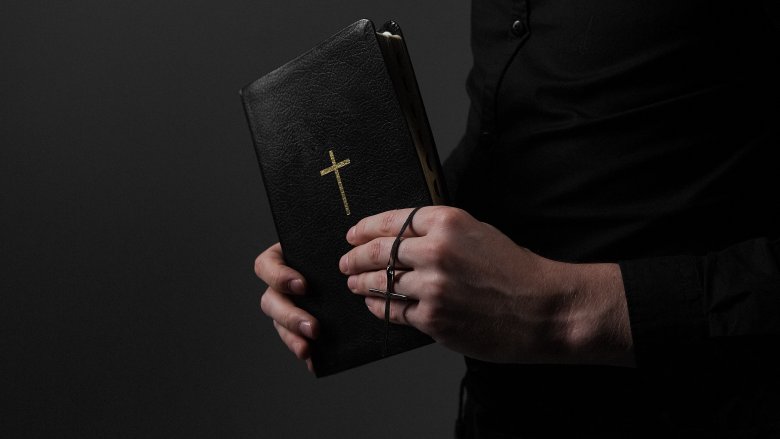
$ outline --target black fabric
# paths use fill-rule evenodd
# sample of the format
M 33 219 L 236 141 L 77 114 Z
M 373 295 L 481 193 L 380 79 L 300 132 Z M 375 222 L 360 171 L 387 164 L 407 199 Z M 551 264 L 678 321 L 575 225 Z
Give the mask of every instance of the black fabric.
M 467 358 L 466 399 L 459 425 L 460 437 L 549 437 L 577 434 L 612 434 L 631 438 L 652 432 L 668 436 L 747 437 L 772 430 L 780 416 L 776 355 L 780 337 L 780 271 L 777 258 L 780 221 L 775 209 L 780 177 L 774 157 L 780 146 L 780 56 L 777 5 L 767 1 L 659 0 L 655 1 L 481 0 L 472 2 L 472 48 L 475 62 L 466 85 L 472 102 L 466 135 L 445 165 L 455 204 L 503 231 L 516 242 L 546 257 L 575 262 L 619 262 L 624 278 L 638 367 L 499 365 Z

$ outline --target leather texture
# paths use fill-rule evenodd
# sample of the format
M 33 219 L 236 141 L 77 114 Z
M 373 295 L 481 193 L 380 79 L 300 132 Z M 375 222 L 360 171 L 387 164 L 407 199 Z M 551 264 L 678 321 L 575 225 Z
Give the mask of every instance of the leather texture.
M 307 296 L 293 298 L 296 304 L 318 318 L 321 324 L 321 335 L 313 345 L 312 360 L 316 376 L 325 376 L 382 358 L 385 347 L 385 323 L 369 313 L 362 297 L 349 292 L 344 274 L 338 270 L 338 261 L 351 247 L 345 240 L 347 230 L 362 218 L 387 210 L 433 204 L 419 160 L 378 44 L 373 23 L 361 19 L 307 52 L 242 89 L 241 93 L 277 231 L 287 263 L 305 276 L 310 286 Z M 410 327 L 393 325 L 389 342 L 389 356 L 433 342 L 429 337 Z M 335 172 L 320 173 L 333 165 L 330 150 L 336 162 L 350 161 L 338 170 L 350 212 L 347 216 Z

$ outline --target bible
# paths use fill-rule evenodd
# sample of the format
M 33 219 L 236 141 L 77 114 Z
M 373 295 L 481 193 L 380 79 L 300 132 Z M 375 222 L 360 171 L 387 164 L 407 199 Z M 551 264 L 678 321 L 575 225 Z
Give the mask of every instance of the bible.
M 306 296 L 290 296 L 295 304 L 311 313 L 320 321 L 320 336 L 312 344 L 312 362 L 316 377 L 326 376 L 431 343 L 428 336 L 408 326 L 391 325 L 389 339 L 385 338 L 385 322 L 373 316 L 366 307 L 363 297 L 352 293 L 338 267 L 339 258 L 352 248 L 346 241 L 346 232 L 363 217 L 394 209 L 445 203 L 446 195 L 441 166 L 404 39 L 397 23 L 389 22 L 377 30 L 370 20 L 360 20 L 337 33 L 305 53 L 246 86 L 240 91 L 273 218 L 286 263 L 306 277 L 308 288 Z

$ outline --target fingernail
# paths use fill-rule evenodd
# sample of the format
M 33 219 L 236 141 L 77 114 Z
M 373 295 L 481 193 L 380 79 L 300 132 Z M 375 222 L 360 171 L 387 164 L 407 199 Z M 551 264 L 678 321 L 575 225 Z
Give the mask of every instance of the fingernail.
M 354 226 L 350 228 L 347 235 L 347 241 L 351 243 L 354 242 L 356 233 L 356 226 Z
M 303 321 L 299 323 L 299 330 L 302 334 L 308 338 L 313 339 L 314 337 L 313 330 L 311 322 L 307 321 Z
M 344 254 L 346 255 L 342 256 L 339 262 L 339 268 L 342 273 L 347 274 L 348 274 L 348 255 Z
M 290 281 L 289 282 L 288 286 L 290 290 L 291 291 L 295 293 L 304 293 L 305 291 L 304 284 L 302 280 L 300 279 L 294 279 Z

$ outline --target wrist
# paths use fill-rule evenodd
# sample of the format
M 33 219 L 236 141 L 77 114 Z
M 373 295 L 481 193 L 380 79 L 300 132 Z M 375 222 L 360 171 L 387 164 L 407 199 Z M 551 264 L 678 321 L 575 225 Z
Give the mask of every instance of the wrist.
M 564 282 L 562 286 L 570 297 L 569 305 L 566 310 L 567 315 L 560 317 L 566 322 L 565 343 L 572 356 L 579 362 L 628 366 L 633 365 L 632 340 L 625 294 L 619 265 L 610 263 L 597 263 L 595 264 L 563 264 L 566 272 L 561 278 Z

